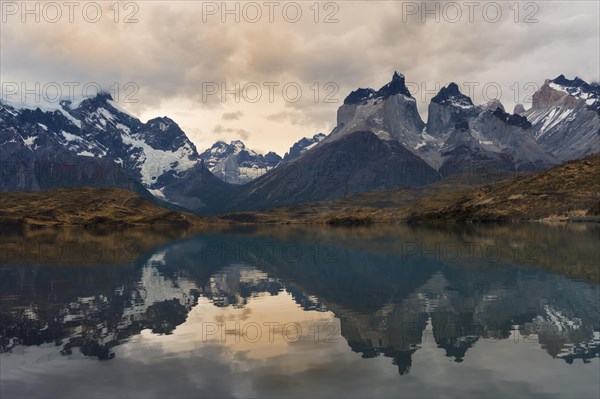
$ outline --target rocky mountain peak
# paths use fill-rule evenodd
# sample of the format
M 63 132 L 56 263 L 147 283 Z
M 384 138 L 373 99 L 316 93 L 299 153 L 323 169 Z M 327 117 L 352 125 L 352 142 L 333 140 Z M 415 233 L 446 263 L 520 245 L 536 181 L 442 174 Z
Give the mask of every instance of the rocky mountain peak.
M 405 84 L 405 76 L 395 71 L 393 75 L 392 80 L 377 91 L 376 97 L 381 97 L 384 99 L 392 95 L 401 94 L 411 98 L 411 94 Z
M 526 111 L 523 104 L 519 103 L 520 104 L 516 104 L 513 111 L 513 114 L 517 114 L 520 115 L 526 112 Z
M 427 125 L 427 133 L 431 136 L 440 139 L 451 133 L 456 129 L 463 130 L 468 130 L 468 120 L 476 117 L 480 111 L 480 108 L 475 106 L 469 97 L 461 93 L 457 84 L 453 82 L 440 90 L 437 95 L 433 97 L 429 105 Z M 464 124 L 467 123 L 466 128 Z
M 177 123 L 171 119 L 167 117 L 159 117 L 151 119 L 145 124 L 149 127 L 155 128 L 156 127 L 160 129 L 161 130 L 165 131 L 172 126 L 173 126 L 179 129 L 179 127 Z
M 459 88 L 456 83 L 452 82 L 447 87 L 443 87 L 438 93 L 431 101 L 435 103 L 447 105 L 452 105 L 462 107 L 462 108 L 473 107 L 474 105 L 472 102 L 471 98 L 461 93 Z
M 364 104 L 371 99 L 382 99 L 384 100 L 391 96 L 401 94 L 411 98 L 411 94 L 405 84 L 405 76 L 397 72 L 393 73 L 392 80 L 382 87 L 377 91 L 371 88 L 360 88 L 350 93 L 344 100 L 344 104 L 349 105 L 357 105 Z
M 96 96 L 96 99 L 105 101 L 109 100 L 114 101 L 114 100 L 110 92 L 102 91 L 100 92 L 98 92 Z
M 585 81 L 577 77 L 575 77 L 572 81 L 567 78 L 562 74 L 557 77 L 557 78 L 550 80 L 550 82 L 566 87 L 580 87 L 584 85 L 589 85 Z

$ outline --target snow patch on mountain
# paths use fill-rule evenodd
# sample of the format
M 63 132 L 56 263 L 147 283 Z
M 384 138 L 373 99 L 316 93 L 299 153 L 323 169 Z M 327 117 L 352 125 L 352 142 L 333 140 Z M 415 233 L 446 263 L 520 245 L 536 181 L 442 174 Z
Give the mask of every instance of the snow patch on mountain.
M 591 91 L 587 91 L 585 88 L 564 86 L 554 83 L 550 83 L 549 86 L 555 90 L 561 91 L 566 93 L 573 97 L 575 97 L 585 101 L 587 105 L 591 105 L 595 104 L 598 99 L 598 93 Z
M 533 95 L 532 107 L 523 113 L 532 124 L 532 131 L 537 141 L 543 149 L 562 161 L 577 159 L 600 151 L 600 84 L 590 84 L 578 78 L 571 80 L 561 75 L 554 79 L 545 81 L 544 85 Z
M 138 148 L 142 150 L 140 155 L 136 161 L 140 169 L 142 183 L 147 186 L 152 186 L 161 175 L 169 171 L 182 172 L 191 168 L 196 165 L 198 161 L 190 158 L 193 152 L 189 146 L 185 146 L 175 151 L 165 151 L 153 148 L 144 141 L 133 137 L 126 133 L 122 135 L 123 143 L 134 148 Z
M 35 143 L 35 140 L 39 137 L 35 136 L 31 136 L 31 137 L 24 138 L 23 141 L 24 145 L 33 150 L 37 149 L 36 148 Z

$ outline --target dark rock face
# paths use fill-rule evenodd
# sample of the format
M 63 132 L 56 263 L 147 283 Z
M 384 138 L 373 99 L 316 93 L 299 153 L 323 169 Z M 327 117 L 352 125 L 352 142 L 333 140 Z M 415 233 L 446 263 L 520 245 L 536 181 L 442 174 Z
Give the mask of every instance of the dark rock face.
M 272 151 L 269 151 L 268 153 L 264 155 L 264 159 L 268 164 L 273 165 L 273 167 L 277 166 L 280 161 L 281 163 L 282 158 L 276 153 Z
M 153 148 L 174 151 L 187 145 L 192 149 L 192 158 L 196 152 L 196 148 L 193 143 L 190 142 L 186 135 L 174 121 L 166 117 L 160 117 L 149 120 L 140 130 L 140 132 L 144 141 Z
M 530 122 L 528 122 L 526 117 L 514 114 L 509 114 L 505 112 L 501 109 L 497 108 L 493 113 L 494 116 L 507 123 L 508 125 L 521 127 L 523 129 L 528 129 L 532 126 Z

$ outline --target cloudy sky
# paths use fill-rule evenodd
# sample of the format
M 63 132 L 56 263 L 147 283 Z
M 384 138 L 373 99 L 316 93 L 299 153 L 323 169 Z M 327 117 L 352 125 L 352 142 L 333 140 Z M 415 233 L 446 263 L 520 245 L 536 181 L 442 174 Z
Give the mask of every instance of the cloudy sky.
M 439 88 L 454 80 L 478 103 L 497 97 L 511 110 L 516 102 L 528 102 L 535 88 L 562 73 L 571 78 L 578 76 L 587 81 L 599 81 L 600 57 L 599 3 L 595 1 L 460 2 L 342 1 L 251 2 L 151 1 L 121 2 L 114 6 L 114 1 L 80 2 L 72 6 L 56 3 L 2 1 L 0 68 L 4 99 L 19 100 L 24 98 L 23 83 L 31 91 L 38 82 L 42 101 L 54 101 L 57 86 L 64 97 L 74 94 L 93 94 L 97 85 L 112 92 L 121 107 L 145 121 L 158 115 L 174 118 L 201 150 L 218 140 L 242 140 L 251 148 L 283 154 L 295 140 L 321 132 L 328 133 L 335 125 L 336 111 L 348 93 L 358 87 L 379 87 L 388 82 L 395 70 L 404 73 L 425 120 L 428 102 Z M 36 99 L 29 94 L 25 99 L 29 104 Z

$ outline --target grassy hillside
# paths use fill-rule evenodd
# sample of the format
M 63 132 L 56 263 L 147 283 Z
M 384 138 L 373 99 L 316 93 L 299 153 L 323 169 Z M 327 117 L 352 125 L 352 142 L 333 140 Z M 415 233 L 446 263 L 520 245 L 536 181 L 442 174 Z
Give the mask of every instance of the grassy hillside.
M 207 219 L 181 212 L 163 209 L 140 196 L 128 190 L 114 188 L 108 189 L 97 189 L 86 187 L 79 187 L 35 192 L 4 192 L 0 194 L 0 226 L 9 227 L 94 226 L 108 225 L 113 226 L 162 225 L 189 225 L 206 223 Z
M 593 217 L 600 219 L 600 155 L 594 155 L 581 160 L 568 162 L 543 172 L 520 175 L 484 183 L 477 179 L 449 179 L 424 187 L 368 192 L 335 200 L 262 211 L 230 214 L 217 218 L 202 218 L 191 214 L 164 209 L 129 191 L 121 189 L 94 189 L 85 187 L 32 192 L 13 192 L 0 194 L 0 223 L 3 227 L 36 226 L 89 226 L 104 225 L 125 226 L 148 225 L 194 225 L 229 221 L 245 223 L 308 223 L 342 225 L 409 222 L 455 222 L 518 221 L 547 219 L 554 220 Z
M 349 225 L 375 223 L 420 222 L 449 222 L 518 221 L 548 219 L 565 220 L 570 217 L 600 216 L 600 155 L 594 155 L 581 160 L 568 162 L 543 172 L 518 175 L 485 183 L 478 179 L 467 181 L 460 179 L 442 181 L 423 188 L 377 191 L 351 196 L 337 200 L 268 210 L 260 212 L 230 214 L 223 217 L 234 221 L 256 223 L 320 223 Z
M 543 172 L 511 178 L 470 191 L 449 205 L 441 207 L 426 206 L 413 208 L 408 218 L 409 221 L 512 221 L 549 219 L 558 220 L 573 217 L 597 216 L 600 199 L 600 155 L 594 155 L 581 160 L 568 162 Z

